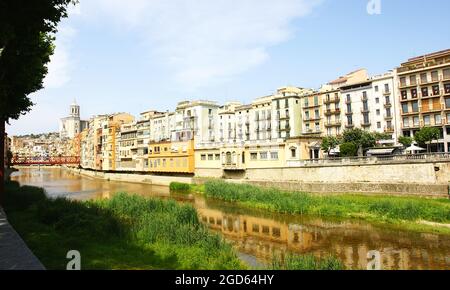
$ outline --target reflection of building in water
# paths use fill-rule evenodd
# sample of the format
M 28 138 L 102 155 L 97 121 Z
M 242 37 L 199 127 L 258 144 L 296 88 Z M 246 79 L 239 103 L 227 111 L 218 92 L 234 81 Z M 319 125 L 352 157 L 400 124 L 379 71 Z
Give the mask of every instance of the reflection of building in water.
M 366 269 L 370 260 L 368 253 L 375 250 L 379 251 L 382 269 L 435 269 L 450 268 L 450 262 L 447 256 L 450 251 L 449 247 L 439 248 L 439 236 L 431 235 L 419 236 L 424 244 L 419 252 L 413 248 L 420 245 L 413 245 L 410 239 L 403 239 L 399 237 L 387 237 L 379 234 L 375 229 L 370 227 L 364 228 L 357 224 L 324 222 L 320 220 L 312 221 L 302 225 L 285 223 L 274 220 L 241 215 L 225 214 L 218 210 L 205 209 L 202 205 L 197 204 L 201 220 L 212 229 L 220 232 L 241 251 L 261 259 L 270 260 L 274 253 L 282 255 L 287 252 L 304 253 L 309 253 L 319 256 L 326 256 L 333 255 L 341 259 L 348 269 Z

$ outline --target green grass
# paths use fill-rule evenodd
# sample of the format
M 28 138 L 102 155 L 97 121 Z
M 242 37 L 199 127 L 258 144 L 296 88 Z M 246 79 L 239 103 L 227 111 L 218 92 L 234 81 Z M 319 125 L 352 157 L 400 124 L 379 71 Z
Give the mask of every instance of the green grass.
M 340 195 L 324 196 L 295 192 L 288 192 L 276 189 L 264 188 L 243 184 L 235 184 L 222 181 L 210 181 L 205 184 L 204 194 L 210 198 L 214 198 L 230 202 L 235 202 L 248 207 L 262 209 L 274 212 L 293 214 L 304 214 L 328 217 L 357 218 L 372 221 L 404 225 L 410 229 L 425 229 L 430 227 L 417 224 L 420 220 L 446 224 L 450 224 L 450 199 L 429 199 L 414 197 L 373 196 L 353 195 Z M 444 233 L 450 233 L 449 228 L 439 228 L 438 231 Z
M 31 187 L 21 187 L 16 183 L 8 183 L 5 206 L 10 222 L 45 266 L 49 269 L 64 269 L 67 262 L 66 255 L 69 250 L 80 250 L 82 261 L 82 269 L 241 269 L 245 268 L 230 245 L 223 241 L 221 237 L 208 231 L 199 221 L 196 210 L 191 205 L 180 205 L 173 201 L 166 201 L 122 194 L 115 195 L 111 200 L 83 202 L 60 199 L 48 199 L 42 189 Z
M 176 182 L 172 182 L 169 187 L 171 191 L 180 192 L 190 192 L 191 190 L 191 185 L 189 184 Z
M 185 270 L 200 269 L 234 270 L 248 268 L 238 258 L 233 248 L 218 235 L 211 232 L 199 221 L 197 211 L 190 205 L 181 205 L 173 201 L 146 198 L 122 193 L 115 195 L 113 199 L 83 202 L 61 198 L 53 199 L 47 198 L 44 190 L 36 187 L 21 186 L 15 182 L 9 182 L 6 187 L 5 209 L 7 212 L 9 221 L 22 237 L 30 248 L 47 268 L 55 270 L 65 269 L 67 262 L 66 255 L 69 250 L 78 250 L 81 254 L 82 269 L 181 269 Z M 331 257 L 323 260 L 308 256 L 288 256 L 284 260 L 274 257 L 270 269 L 304 270 L 325 269 L 342 269 L 340 262 Z M 196 190 L 204 188 L 200 186 Z

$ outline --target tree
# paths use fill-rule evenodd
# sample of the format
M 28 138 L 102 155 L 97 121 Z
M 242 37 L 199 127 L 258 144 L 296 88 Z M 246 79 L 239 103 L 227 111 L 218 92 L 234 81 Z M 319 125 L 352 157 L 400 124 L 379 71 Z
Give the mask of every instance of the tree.
M 47 72 L 47 65 L 54 50 L 54 35 L 57 31 L 57 25 L 63 17 L 67 17 L 67 8 L 70 3 L 76 4 L 76 0 L 1 0 L 0 5 L 0 153 L 0 203 L 1 205 L 4 192 L 4 169 L 5 165 L 4 154 L 5 124 L 11 119 L 17 119 L 31 110 L 33 104 L 28 95 L 43 88 L 43 80 Z
M 368 148 L 374 147 L 376 144 L 378 139 L 376 134 L 368 132 L 358 128 L 354 129 L 344 131 L 343 136 L 343 142 L 346 143 L 353 143 L 356 147 L 358 152 L 359 148 L 360 149 L 364 150 Z M 379 135 L 378 138 L 380 137 Z
M 354 157 L 358 155 L 358 147 L 352 142 L 347 142 L 340 145 L 340 153 L 342 157 Z
M 416 142 L 421 146 L 427 145 L 427 151 L 429 154 L 432 142 L 439 139 L 441 135 L 441 131 L 437 128 L 429 127 L 425 127 L 420 130 L 420 131 L 416 133 L 415 138 Z
M 410 147 L 412 144 L 414 140 L 413 138 L 409 137 L 408 137 L 403 136 L 399 137 L 399 143 L 403 145 L 406 148 Z
M 332 136 L 327 136 L 329 137 L 324 137 L 322 141 L 321 148 L 325 153 L 326 151 L 329 156 L 331 151 L 331 150 L 335 149 L 341 142 L 339 138 Z

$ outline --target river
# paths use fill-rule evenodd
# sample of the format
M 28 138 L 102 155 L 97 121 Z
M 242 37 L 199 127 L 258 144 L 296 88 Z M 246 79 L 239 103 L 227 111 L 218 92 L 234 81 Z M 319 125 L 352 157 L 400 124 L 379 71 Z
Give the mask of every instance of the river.
M 361 221 L 333 219 L 276 214 L 240 208 L 232 204 L 214 200 L 209 200 L 197 195 L 183 195 L 171 194 L 168 188 L 154 185 L 108 181 L 78 175 L 63 169 L 53 168 L 26 168 L 12 174 L 11 179 L 26 185 L 36 186 L 44 188 L 50 197 L 65 197 L 80 200 L 107 198 L 116 193 L 123 192 L 166 199 L 170 198 L 182 202 L 192 203 L 198 211 L 201 219 L 211 230 L 222 234 L 226 240 L 232 243 L 242 258 L 252 265 L 259 265 L 270 260 L 273 254 L 295 253 L 321 256 L 332 255 L 339 257 L 349 269 L 367 269 L 368 265 L 375 268 L 408 270 L 413 269 L 443 269 L 450 270 L 450 236 L 444 235 L 397 230 Z

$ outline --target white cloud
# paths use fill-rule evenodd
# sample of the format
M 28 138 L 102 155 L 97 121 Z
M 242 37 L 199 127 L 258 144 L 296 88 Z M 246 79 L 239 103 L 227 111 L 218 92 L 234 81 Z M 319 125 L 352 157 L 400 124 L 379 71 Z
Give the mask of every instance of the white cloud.
M 44 81 L 44 88 L 58 88 L 62 87 L 70 81 L 70 73 L 74 65 L 70 55 L 70 50 L 71 44 L 77 33 L 77 30 L 68 25 L 60 24 L 56 37 L 55 47 L 55 51 L 51 58 L 48 67 L 48 73 Z M 71 5 L 68 10 L 69 17 L 81 14 L 80 5 Z
M 118 25 L 137 30 L 152 49 L 154 54 L 165 62 L 172 71 L 176 80 L 186 88 L 194 90 L 203 86 L 222 82 L 261 64 L 269 58 L 268 48 L 288 40 L 293 34 L 293 21 L 308 14 L 322 0 L 169 0 L 90 0 L 82 5 L 95 5 L 82 11 L 96 11 L 100 10 L 116 21 Z M 100 20 L 105 18 L 97 16 Z

